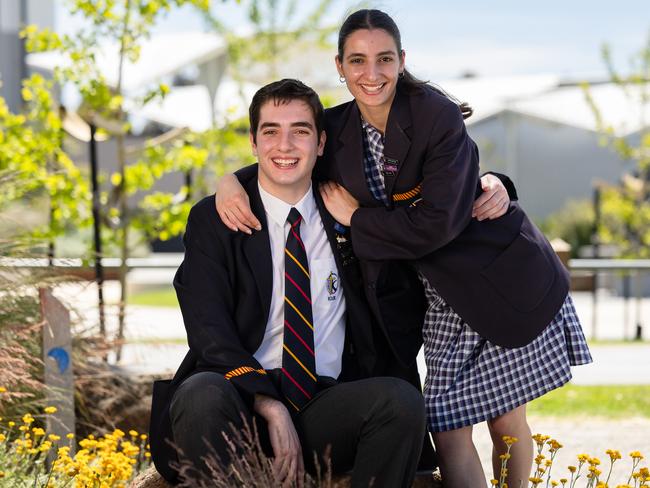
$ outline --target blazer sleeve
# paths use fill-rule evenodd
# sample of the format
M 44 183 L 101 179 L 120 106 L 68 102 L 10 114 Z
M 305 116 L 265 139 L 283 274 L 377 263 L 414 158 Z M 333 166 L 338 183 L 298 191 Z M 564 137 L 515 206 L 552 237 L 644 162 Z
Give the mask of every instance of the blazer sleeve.
M 235 297 L 222 241 L 217 237 L 214 220 L 205 212 L 201 212 L 199 207 L 195 206 L 190 213 L 184 238 L 185 250 L 184 259 L 174 278 L 174 284 L 183 317 L 190 349 L 198 356 L 197 368 L 216 372 L 223 375 L 236 387 L 245 401 L 251 404 L 256 393 L 279 399 L 280 395 L 263 368 L 248 350 L 243 345 L 234 319 Z
M 442 247 L 458 236 L 471 220 L 471 213 L 478 186 L 478 159 L 476 146 L 467 133 L 460 110 L 455 104 L 449 103 L 442 109 L 432 130 L 425 151 L 422 172 L 423 177 L 421 195 L 422 199 L 414 206 L 386 209 L 382 207 L 360 208 L 355 211 L 351 220 L 351 233 L 354 250 L 358 257 L 365 260 L 418 259 Z

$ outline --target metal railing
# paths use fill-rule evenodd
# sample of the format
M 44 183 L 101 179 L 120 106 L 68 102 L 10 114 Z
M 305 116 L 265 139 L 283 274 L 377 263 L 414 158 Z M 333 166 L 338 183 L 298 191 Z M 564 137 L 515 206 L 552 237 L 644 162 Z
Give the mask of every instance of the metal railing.
M 631 281 L 634 276 L 636 283 L 634 297 L 636 301 L 635 322 L 634 332 L 625 329 L 624 334 L 625 338 L 639 340 L 643 339 L 643 321 L 641 307 L 641 299 L 643 295 L 641 277 L 646 274 L 650 273 L 650 259 L 570 259 L 568 264 L 572 273 L 593 273 L 593 285 L 590 290 L 592 294 L 592 339 L 596 339 L 598 330 L 598 299 L 599 279 L 603 273 L 620 273 L 622 278 L 624 304 L 623 311 L 623 323 L 626 328 L 629 323 L 629 303 L 632 298 L 631 287 Z

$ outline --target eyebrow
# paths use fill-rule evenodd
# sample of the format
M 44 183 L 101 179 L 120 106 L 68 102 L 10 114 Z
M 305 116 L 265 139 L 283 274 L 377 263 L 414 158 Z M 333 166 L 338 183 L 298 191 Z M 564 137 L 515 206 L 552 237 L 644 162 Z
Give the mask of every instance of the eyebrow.
M 291 127 L 303 127 L 313 129 L 314 125 L 311 123 L 307 121 L 296 121 L 298 122 L 291 123 Z M 280 124 L 276 122 L 263 122 L 259 127 L 260 131 L 262 129 L 271 127 L 274 128 L 280 127 Z
M 396 51 L 391 50 L 387 50 L 389 51 L 382 51 L 375 56 L 395 55 L 397 55 Z M 366 53 L 350 53 L 347 57 L 348 59 L 352 57 L 366 57 Z

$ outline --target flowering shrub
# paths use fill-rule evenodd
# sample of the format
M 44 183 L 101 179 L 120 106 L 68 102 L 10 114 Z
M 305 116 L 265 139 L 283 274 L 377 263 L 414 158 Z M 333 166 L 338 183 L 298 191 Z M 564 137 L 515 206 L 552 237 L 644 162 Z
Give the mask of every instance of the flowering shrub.
M 0 419 L 0 486 L 52 488 L 72 487 L 77 488 L 111 488 L 126 487 L 128 481 L 150 464 L 150 453 L 146 435 L 132 430 L 127 434 L 118 429 L 109 434 L 97 438 L 91 434 L 79 442 L 76 454 L 70 455 L 75 436 L 68 433 L 65 439 L 55 434 L 48 434 L 42 427 L 34 426 L 36 419 L 28 412 L 19 422 Z M 56 407 L 45 407 L 44 415 L 53 415 L 56 411 Z
M 542 434 L 536 434 L 532 436 L 536 446 L 537 454 L 534 460 L 534 467 L 532 475 L 529 479 L 531 488 L 550 487 L 575 488 L 582 485 L 586 488 L 650 488 L 650 470 L 646 467 L 639 467 L 644 457 L 639 451 L 634 451 L 629 454 L 633 464 L 624 478 L 626 480 L 624 484 L 610 485 L 614 464 L 623 457 L 618 450 L 608 449 L 605 454 L 609 457 L 609 465 L 606 476 L 602 478 L 601 462 L 598 458 L 585 454 L 578 454 L 576 465 L 568 466 L 569 476 L 556 479 L 551 477 L 554 460 L 559 449 L 563 447 L 558 441 Z M 501 471 L 499 480 L 492 479 L 491 484 L 500 488 L 509 488 L 505 481 L 507 476 L 507 462 L 511 458 L 510 448 L 519 439 L 504 435 L 503 440 L 507 447 L 506 453 L 501 455 Z M 580 478 L 584 478 L 581 485 L 577 485 Z

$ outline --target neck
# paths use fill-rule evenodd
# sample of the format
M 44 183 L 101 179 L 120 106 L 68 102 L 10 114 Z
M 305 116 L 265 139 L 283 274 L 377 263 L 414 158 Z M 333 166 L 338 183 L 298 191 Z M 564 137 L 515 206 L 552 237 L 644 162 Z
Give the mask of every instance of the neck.
M 310 188 L 311 180 L 307 180 L 306 182 L 300 182 L 293 185 L 280 185 L 276 184 L 263 177 L 261 173 L 259 176 L 259 184 L 266 192 L 275 197 L 290 205 L 294 205 L 302 199 Z
M 368 106 L 357 102 L 357 105 L 365 121 L 369 123 L 384 134 L 386 129 L 390 109 L 395 96 L 394 94 L 386 103 L 379 106 Z
M 361 113 L 364 120 L 383 133 L 385 133 L 389 111 L 383 107 L 369 107 L 358 104 Z

